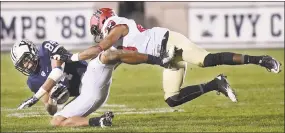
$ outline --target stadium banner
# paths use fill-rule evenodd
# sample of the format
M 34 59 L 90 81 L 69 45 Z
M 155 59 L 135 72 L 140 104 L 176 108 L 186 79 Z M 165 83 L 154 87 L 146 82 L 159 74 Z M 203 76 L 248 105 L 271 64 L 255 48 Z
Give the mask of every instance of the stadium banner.
M 15 42 L 22 39 L 28 39 L 32 41 L 37 44 L 41 44 L 44 40 L 53 40 L 64 46 L 68 49 L 76 49 L 85 48 L 91 45 L 93 41 L 92 36 L 90 33 L 89 19 L 93 13 L 93 9 L 91 6 L 87 8 L 85 7 L 77 7 L 67 6 L 63 8 L 60 6 L 54 6 L 59 3 L 54 3 L 48 6 L 44 7 L 46 5 L 38 2 L 42 7 L 36 7 L 24 8 L 17 6 L 12 6 L 4 8 L 1 7 L 1 51 L 8 51 Z
M 198 44 L 202 47 L 207 48 L 284 48 L 284 2 L 189 2 L 188 13 L 188 34 L 192 41 Z

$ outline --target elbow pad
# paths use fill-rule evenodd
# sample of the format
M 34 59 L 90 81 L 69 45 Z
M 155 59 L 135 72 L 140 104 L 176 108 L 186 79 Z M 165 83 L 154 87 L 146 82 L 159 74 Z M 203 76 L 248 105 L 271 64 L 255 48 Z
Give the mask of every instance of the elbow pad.
M 63 71 L 61 67 L 57 67 L 53 69 L 52 70 L 49 75 L 48 78 L 49 78 L 55 81 L 55 82 L 59 82 L 57 81 L 62 80 L 60 79 L 64 76 Z

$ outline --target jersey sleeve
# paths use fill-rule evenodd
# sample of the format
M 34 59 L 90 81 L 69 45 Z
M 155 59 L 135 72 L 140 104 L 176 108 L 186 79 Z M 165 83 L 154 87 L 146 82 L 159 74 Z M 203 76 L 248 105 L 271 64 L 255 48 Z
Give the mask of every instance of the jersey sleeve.
M 30 90 L 34 93 L 36 93 L 42 85 L 42 84 L 45 82 L 39 79 L 31 78 L 29 77 L 27 81 L 27 84 Z
M 107 20 L 104 24 L 102 28 L 102 32 L 104 37 L 106 37 L 110 32 L 113 28 L 119 25 L 124 24 L 122 20 L 121 20 L 122 18 L 116 16 L 112 16 L 114 17 L 111 17 L 108 19 Z
M 109 21 L 108 22 L 104 30 L 105 30 L 106 33 L 110 33 L 110 32 L 117 24 L 115 21 L 111 20 Z
M 58 49 L 60 46 L 57 42 L 53 41 L 44 41 L 41 46 L 42 53 L 46 56 L 47 54 L 49 58 L 52 54 L 53 53 L 55 53 Z

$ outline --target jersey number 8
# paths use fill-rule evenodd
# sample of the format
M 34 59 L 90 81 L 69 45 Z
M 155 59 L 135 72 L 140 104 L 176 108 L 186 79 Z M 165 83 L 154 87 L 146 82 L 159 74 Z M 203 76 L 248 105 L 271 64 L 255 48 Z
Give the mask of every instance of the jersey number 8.
M 48 43 L 46 43 L 44 47 L 50 51 L 51 53 L 53 51 L 54 47 L 52 44 Z

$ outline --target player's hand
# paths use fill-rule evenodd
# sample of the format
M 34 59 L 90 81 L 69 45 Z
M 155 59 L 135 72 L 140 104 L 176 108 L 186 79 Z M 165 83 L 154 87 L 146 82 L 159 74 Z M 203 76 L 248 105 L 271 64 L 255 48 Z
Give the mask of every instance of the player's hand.
M 53 101 L 60 102 L 58 100 L 62 99 L 65 94 L 68 93 L 69 93 L 67 87 L 66 86 L 61 84 L 57 84 L 55 87 L 54 91 L 52 92 L 50 97 Z M 62 102 L 58 103 L 61 104 L 61 103 Z
M 72 62 L 71 59 L 72 54 L 66 50 L 63 46 L 62 46 L 58 48 L 58 50 L 51 55 L 51 59 L 58 60 L 65 62 Z
M 39 99 L 33 96 L 33 97 L 30 98 L 25 101 L 21 104 L 19 106 L 17 109 L 19 110 L 30 107 L 37 103 L 39 100 Z

